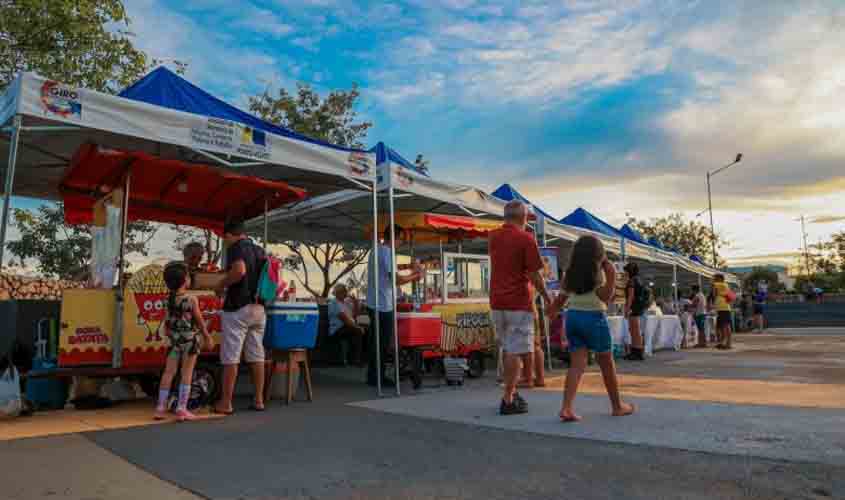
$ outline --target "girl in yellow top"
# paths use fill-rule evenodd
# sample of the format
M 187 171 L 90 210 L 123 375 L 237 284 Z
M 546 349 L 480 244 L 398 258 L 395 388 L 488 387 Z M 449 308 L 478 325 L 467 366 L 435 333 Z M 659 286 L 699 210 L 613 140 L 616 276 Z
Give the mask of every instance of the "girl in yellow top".
M 612 350 L 612 340 L 606 315 L 607 307 L 614 295 L 616 275 L 613 265 L 608 261 L 602 243 L 594 236 L 583 236 L 575 243 L 564 280 L 564 291 L 549 309 L 550 316 L 555 317 L 562 305 L 568 302 L 568 310 L 566 320 L 566 332 L 571 360 L 566 379 L 560 418 L 563 422 L 575 422 L 581 419 L 574 411 L 574 401 L 581 378 L 586 368 L 589 350 L 595 352 L 612 407 L 612 416 L 632 415 L 635 411 L 634 405 L 623 402 L 620 394 Z
M 731 306 L 728 298 L 731 293 L 730 289 L 725 282 L 725 277 L 721 274 L 716 274 L 713 279 L 713 307 L 717 314 L 717 327 L 719 342 L 716 347 L 718 349 L 732 349 L 731 338 L 732 325 Z

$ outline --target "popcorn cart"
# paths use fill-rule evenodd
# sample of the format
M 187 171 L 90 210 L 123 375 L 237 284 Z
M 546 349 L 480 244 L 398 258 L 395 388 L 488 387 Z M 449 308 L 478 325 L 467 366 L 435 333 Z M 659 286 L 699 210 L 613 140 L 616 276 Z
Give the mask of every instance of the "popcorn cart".
M 236 175 L 204 165 L 161 159 L 144 153 L 108 150 L 89 144 L 79 150 L 60 186 L 67 222 L 71 224 L 91 224 L 93 239 L 90 288 L 65 291 L 62 297 L 58 368 L 78 374 L 138 376 L 145 391 L 154 391 L 166 357 L 167 341 L 162 323 L 166 313 L 167 292 L 161 266 L 151 264 L 128 277 L 120 271 L 126 267 L 126 233 L 129 222 L 140 220 L 193 226 L 221 233 L 224 221 L 231 218 L 247 219 L 305 197 L 305 192 L 283 183 Z M 220 387 L 216 360 L 219 350 L 220 317 L 221 301 L 211 289 L 191 291 L 197 298 L 215 345 L 204 346 L 194 379 L 195 386 L 210 400 Z M 191 277 L 195 285 L 210 286 L 220 281 L 222 274 L 200 273 Z
M 408 257 L 423 269 L 423 280 L 407 286 L 398 294 L 397 315 L 400 373 L 410 377 L 415 389 L 421 385 L 423 371 L 431 371 L 446 374 L 445 364 L 449 359 L 461 364 L 469 377 L 481 377 L 485 371 L 486 357 L 494 351 L 495 339 L 490 318 L 489 294 L 490 262 L 485 238 L 488 232 L 501 227 L 503 222 L 472 217 L 422 213 L 410 213 L 396 212 L 395 222 L 401 229 L 408 245 L 407 252 Z

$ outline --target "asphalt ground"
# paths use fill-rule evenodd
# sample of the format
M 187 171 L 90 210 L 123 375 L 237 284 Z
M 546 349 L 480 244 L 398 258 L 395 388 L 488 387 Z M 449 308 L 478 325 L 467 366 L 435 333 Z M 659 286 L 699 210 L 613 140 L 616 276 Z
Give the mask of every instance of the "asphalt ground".
M 285 406 L 275 401 L 265 413 L 246 412 L 247 400 L 240 401 L 240 411 L 231 417 L 194 423 L 125 428 L 52 437 L 0 442 L 1 497 L 22 500 L 41 498 L 203 498 L 226 499 L 312 498 L 423 499 L 446 498 L 635 498 L 733 498 L 786 499 L 845 498 L 841 409 L 706 401 L 692 393 L 675 400 L 630 395 L 641 407 L 638 415 L 621 419 L 609 418 L 606 396 L 586 391 L 577 401 L 586 421 L 572 425 L 559 424 L 555 418 L 561 395 L 556 388 L 524 393 L 532 406 L 529 415 L 505 418 L 494 415 L 498 394 L 494 379 L 477 380 L 461 389 L 433 388 L 402 398 L 374 399 L 373 391 L 351 378 L 327 370 L 316 374 L 316 401 Z M 620 364 L 624 392 L 626 377 L 708 382 L 727 381 L 808 385 L 838 385 L 835 354 L 843 343 L 836 335 L 739 337 L 736 351 L 716 354 L 708 351 L 661 353 L 644 364 Z M 805 377 L 799 374 L 802 365 L 815 365 L 822 370 Z M 773 364 L 768 372 L 746 363 L 755 360 Z

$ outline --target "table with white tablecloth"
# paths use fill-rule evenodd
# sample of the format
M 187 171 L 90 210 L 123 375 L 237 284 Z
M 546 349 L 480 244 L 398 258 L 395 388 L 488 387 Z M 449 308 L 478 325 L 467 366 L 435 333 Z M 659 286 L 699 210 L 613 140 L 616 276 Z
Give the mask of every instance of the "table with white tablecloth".
M 641 329 L 644 339 L 644 350 L 647 355 L 652 355 L 654 351 L 670 349 L 680 350 L 684 336 L 684 331 L 679 317 L 674 315 L 654 316 L 645 315 L 640 318 Z M 628 325 L 628 320 L 620 316 L 609 316 L 608 321 L 614 345 L 630 345 L 631 341 Z

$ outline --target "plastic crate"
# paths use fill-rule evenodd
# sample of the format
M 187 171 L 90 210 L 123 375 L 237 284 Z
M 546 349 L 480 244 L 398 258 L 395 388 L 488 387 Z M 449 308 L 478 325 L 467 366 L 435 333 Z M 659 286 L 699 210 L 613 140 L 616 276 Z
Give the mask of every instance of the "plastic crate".
M 277 349 L 314 348 L 316 344 L 319 320 L 319 311 L 317 303 L 299 303 L 277 302 L 267 308 L 267 320 L 264 338 L 264 344 L 266 348 Z
M 397 313 L 399 347 L 439 346 L 441 342 L 442 324 L 441 315 L 438 313 Z

